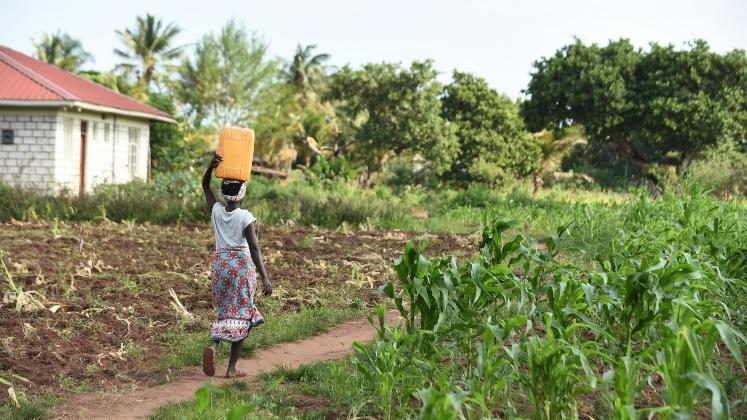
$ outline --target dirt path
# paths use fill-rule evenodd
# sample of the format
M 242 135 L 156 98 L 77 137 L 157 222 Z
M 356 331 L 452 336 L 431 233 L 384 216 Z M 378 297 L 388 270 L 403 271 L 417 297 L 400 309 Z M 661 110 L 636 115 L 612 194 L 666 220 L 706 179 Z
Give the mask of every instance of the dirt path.
M 178 325 L 176 312 L 166 301 L 172 288 L 184 306 L 203 322 L 209 322 L 215 315 L 210 294 L 210 262 L 216 245 L 211 225 L 151 225 L 124 223 L 15 223 L 0 223 L 0 250 L 16 285 L 44 296 L 43 302 L 48 311 L 29 304 L 28 309 L 38 309 L 17 315 L 15 302 L 0 303 L 0 371 L 28 378 L 31 382 L 17 381 L 15 389 L 30 398 L 45 398 L 47 392 L 64 394 L 72 386 L 82 385 L 95 389 L 130 390 L 134 384 L 167 379 L 160 367 L 162 353 L 169 351 L 165 334 L 190 332 Z M 262 225 L 260 239 L 270 277 L 276 280 L 276 294 L 271 298 L 279 313 L 297 313 L 304 306 L 326 305 L 342 307 L 352 300 L 374 304 L 383 299 L 376 289 L 394 275 L 391 264 L 411 238 L 424 237 L 430 239 L 429 256 L 446 254 L 471 255 L 477 251 L 475 236 L 388 231 L 332 230 L 303 226 L 278 226 Z M 118 357 L 123 341 L 138 352 L 139 357 Z M 8 401 L 7 387 L 0 383 L 0 405 Z M 259 297 L 258 306 L 263 309 L 266 302 Z
M 219 385 L 229 380 L 219 377 L 207 378 L 200 368 L 190 368 L 176 381 L 163 385 L 117 394 L 81 394 L 73 397 L 54 408 L 51 414 L 55 418 L 120 419 L 146 418 L 152 411 L 167 403 L 186 400 L 193 398 L 196 390 L 206 382 Z M 275 347 L 257 352 L 256 356 L 250 359 L 240 359 L 237 365 L 239 369 L 247 373 L 246 381 L 257 377 L 260 372 L 270 370 L 278 366 L 296 367 L 309 362 L 343 358 L 351 352 L 351 344 L 355 341 L 361 342 L 371 340 L 376 333 L 365 318 L 348 322 L 324 334 L 297 342 L 281 344 Z M 393 323 L 397 318 L 396 312 L 389 312 L 387 316 L 387 323 Z M 218 372 L 225 372 L 225 362 L 218 367 Z

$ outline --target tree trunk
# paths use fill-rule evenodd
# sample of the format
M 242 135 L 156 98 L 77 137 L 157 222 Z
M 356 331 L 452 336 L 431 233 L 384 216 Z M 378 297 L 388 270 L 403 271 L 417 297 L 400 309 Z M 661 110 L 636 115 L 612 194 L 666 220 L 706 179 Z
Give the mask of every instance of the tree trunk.
M 155 69 L 154 67 L 148 66 L 145 70 L 143 74 L 143 78 L 146 89 L 149 89 L 150 84 L 152 80 Z
M 535 174 L 533 178 L 533 194 L 536 194 L 542 186 L 543 185 L 543 181 L 541 175 L 541 171 L 540 171 L 536 173 Z
M 682 176 L 689 168 L 690 164 L 692 160 L 692 154 L 688 149 L 684 149 L 682 155 L 676 167 L 676 172 L 678 176 Z
M 649 167 L 652 162 L 645 156 L 631 145 L 620 135 L 618 134 L 610 136 L 610 140 L 618 147 L 620 153 L 630 158 L 630 162 L 635 166 L 639 168 L 646 178 L 649 185 L 649 191 L 652 198 L 656 199 L 660 198 L 663 191 L 658 178 L 653 173 L 649 172 Z
M 649 190 L 649 195 L 653 200 L 657 200 L 661 198 L 663 194 L 663 189 L 661 186 L 657 177 L 651 173 L 646 173 L 646 177 L 649 182 L 648 188 Z
M 647 164 L 651 163 L 651 160 L 645 156 L 640 152 L 632 146 L 619 134 L 615 134 L 610 137 L 611 142 L 617 146 L 619 153 L 626 156 L 630 157 L 632 161 Z

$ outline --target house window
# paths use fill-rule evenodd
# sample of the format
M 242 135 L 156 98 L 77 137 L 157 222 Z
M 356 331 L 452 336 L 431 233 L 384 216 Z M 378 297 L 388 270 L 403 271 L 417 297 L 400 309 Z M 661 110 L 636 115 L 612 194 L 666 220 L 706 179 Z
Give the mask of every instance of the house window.
M 91 126 L 92 128 L 91 129 L 90 136 L 91 134 L 91 139 L 93 142 L 97 142 L 98 140 L 98 122 L 92 122 Z
M 138 161 L 139 145 L 140 129 L 133 127 L 129 127 L 129 174 L 131 178 L 138 176 Z
M 104 141 L 105 143 L 109 143 L 110 139 L 110 124 L 106 123 L 104 125 Z
M 14 131 L 11 129 L 3 129 L 2 132 L 2 144 L 5 145 L 10 145 L 14 144 Z
M 72 159 L 73 145 L 73 122 L 72 118 L 68 117 L 64 119 L 65 153 L 65 158 L 69 160 Z

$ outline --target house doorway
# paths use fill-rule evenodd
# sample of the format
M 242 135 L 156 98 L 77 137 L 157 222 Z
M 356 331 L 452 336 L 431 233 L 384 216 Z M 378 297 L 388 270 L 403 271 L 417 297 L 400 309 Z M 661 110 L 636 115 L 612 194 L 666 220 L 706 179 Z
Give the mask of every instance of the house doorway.
M 85 181 L 86 173 L 85 175 L 86 163 L 87 142 L 88 126 L 87 121 L 81 120 L 80 133 L 80 168 L 79 175 L 80 173 L 79 188 L 79 194 L 82 195 L 85 193 Z

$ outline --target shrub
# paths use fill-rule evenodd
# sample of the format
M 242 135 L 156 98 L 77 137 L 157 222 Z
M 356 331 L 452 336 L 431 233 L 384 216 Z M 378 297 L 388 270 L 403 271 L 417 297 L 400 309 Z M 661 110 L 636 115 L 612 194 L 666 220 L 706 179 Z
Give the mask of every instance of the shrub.
M 177 172 L 158 175 L 150 183 L 138 180 L 123 184 L 98 186 L 93 193 L 82 196 L 74 195 L 67 192 L 51 195 L 41 195 L 21 188 L 0 184 L 0 220 L 58 219 L 79 221 L 130 220 L 160 224 L 165 223 L 191 223 L 209 221 L 198 175 L 187 172 Z M 295 180 L 284 187 L 274 181 L 255 176 L 248 185 L 244 206 L 252 211 L 264 222 L 275 223 L 291 220 L 299 224 L 309 224 L 335 228 L 344 223 L 357 225 L 365 223 L 383 227 L 399 226 L 407 223 L 410 218 L 408 206 L 395 197 L 382 198 L 374 191 L 361 189 L 342 180 L 328 180 L 318 183 Z

